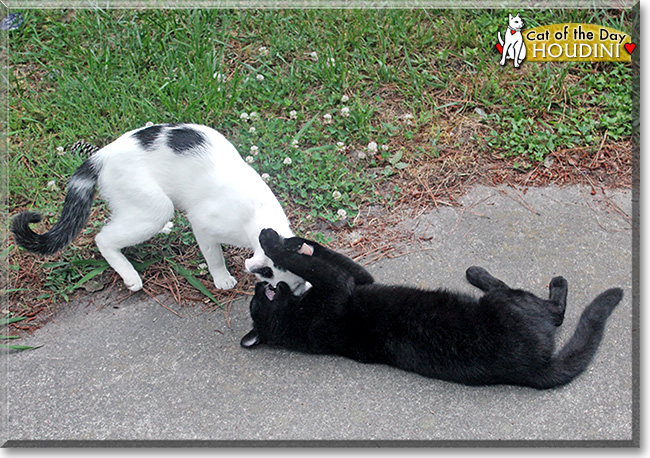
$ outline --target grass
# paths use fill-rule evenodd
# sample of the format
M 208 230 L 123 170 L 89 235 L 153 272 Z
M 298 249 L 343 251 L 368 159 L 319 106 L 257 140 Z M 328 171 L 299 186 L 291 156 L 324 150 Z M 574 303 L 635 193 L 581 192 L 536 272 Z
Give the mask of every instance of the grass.
M 102 147 L 124 132 L 151 122 L 194 122 L 210 125 L 225 134 L 260 174 L 268 174 L 269 184 L 289 211 L 297 231 L 328 241 L 315 227 L 317 221 L 353 226 L 361 208 L 370 204 L 388 207 L 405 197 L 404 180 L 418 175 L 419 167 L 452 152 L 495 157 L 517 156 L 517 164 L 527 168 L 559 149 L 580 148 L 593 156 L 605 143 L 631 141 L 631 65 L 616 63 L 594 64 L 525 64 L 520 71 L 500 67 L 494 46 L 497 31 L 502 30 L 508 11 L 422 10 L 31 10 L 24 12 L 24 25 L 9 32 L 10 66 L 8 165 L 10 171 L 8 212 L 34 208 L 53 220 L 60 212 L 67 180 L 84 158 L 66 149 L 80 138 Z M 43 297 L 64 299 L 106 269 L 90 241 L 107 212 L 99 204 L 83 237 L 54 260 L 39 265 L 45 274 Z M 185 220 L 181 216 L 169 238 L 159 237 L 129 254 L 146 265 L 158 256 L 171 267 L 180 250 L 188 261 L 175 271 L 185 278 L 209 280 Z M 593 22 L 632 32 L 628 11 L 561 10 L 523 11 L 528 27 L 561 22 Z M 19 271 L 24 268 L 15 254 L 9 268 Z M 459 128 L 471 124 L 468 135 Z
M 19 351 L 35 349 L 40 348 L 40 346 L 38 347 L 14 344 L 10 344 L 0 343 L 0 348 L 6 348 L 12 350 Z M 25 319 L 25 317 L 9 317 L 7 318 L 0 318 L 0 327 L 4 326 L 21 321 Z M 9 341 L 18 338 L 18 336 L 8 335 L 0 335 L 0 341 Z

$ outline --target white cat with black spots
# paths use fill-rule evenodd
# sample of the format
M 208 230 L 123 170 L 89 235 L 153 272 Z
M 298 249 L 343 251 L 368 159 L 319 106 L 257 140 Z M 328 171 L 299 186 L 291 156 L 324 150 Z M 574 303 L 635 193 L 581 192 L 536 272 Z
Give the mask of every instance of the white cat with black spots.
M 286 238 L 293 235 L 283 209 L 271 190 L 252 167 L 243 160 L 233 145 L 221 134 L 207 126 L 192 124 L 162 124 L 137 129 L 126 133 L 85 160 L 70 179 L 62 212 L 58 222 L 45 234 L 35 234 L 28 225 L 40 221 L 40 214 L 33 212 L 22 212 L 13 219 L 12 230 L 19 246 L 38 254 L 49 255 L 59 251 L 76 238 L 88 219 L 96 185 L 111 210 L 110 220 L 105 224 L 95 238 L 99 250 L 109 264 L 122 278 L 127 288 L 135 292 L 142 288 L 142 280 L 133 266 L 121 252 L 123 248 L 141 243 L 161 232 L 169 232 L 176 208 L 186 214 L 217 288 L 230 290 L 237 282 L 226 268 L 221 247 L 222 243 L 254 250 L 254 256 L 246 261 L 246 268 L 263 280 L 276 284 L 280 281 L 287 282 L 297 294 L 307 287 L 300 277 L 275 267 L 265 255 L 257 239 L 262 228 L 271 227 Z

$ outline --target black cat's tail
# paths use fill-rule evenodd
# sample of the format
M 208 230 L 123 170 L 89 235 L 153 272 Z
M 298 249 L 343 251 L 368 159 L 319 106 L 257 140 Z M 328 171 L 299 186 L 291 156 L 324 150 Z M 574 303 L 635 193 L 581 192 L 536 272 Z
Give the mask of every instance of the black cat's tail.
M 608 317 L 624 296 L 621 288 L 613 288 L 607 290 L 599 295 L 586 307 L 581 316 L 574 334 L 559 352 L 551 360 L 547 372 L 535 380 L 531 380 L 530 385 L 536 388 L 543 389 L 554 388 L 567 384 L 580 374 L 587 368 L 599 346 Z
M 48 232 L 41 234 L 37 234 L 30 228 L 28 224 L 41 222 L 41 214 L 34 212 L 26 211 L 15 216 L 12 221 L 11 228 L 17 244 L 27 250 L 42 255 L 50 255 L 62 249 L 74 240 L 85 224 L 89 216 L 94 196 L 95 187 L 98 180 L 99 169 L 95 156 L 91 156 L 82 163 L 72 176 L 68 183 L 66 196 L 64 201 L 62 213 L 57 223 Z

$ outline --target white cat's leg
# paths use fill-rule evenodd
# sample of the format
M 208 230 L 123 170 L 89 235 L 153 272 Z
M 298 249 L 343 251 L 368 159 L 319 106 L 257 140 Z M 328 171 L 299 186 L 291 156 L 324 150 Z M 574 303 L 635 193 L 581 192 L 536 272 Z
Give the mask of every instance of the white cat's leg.
M 122 204 L 113 214 L 110 221 L 103 227 L 95 239 L 98 249 L 109 264 L 122 278 L 126 287 L 132 291 L 139 291 L 142 287 L 142 280 L 132 265 L 121 252 L 123 248 L 141 243 L 149 239 L 164 229 L 173 215 L 174 209 L 172 202 L 161 192 L 160 194 L 139 200 L 137 207 L 131 202 L 127 205 Z
M 105 225 L 95 239 L 98 248 L 103 256 L 109 264 L 122 278 L 126 287 L 132 291 L 139 291 L 142 287 L 142 282 L 140 277 L 132 265 L 121 252 L 123 248 L 135 245 L 145 241 L 157 234 L 163 228 L 164 223 L 149 221 L 144 221 L 139 224 L 132 224 L 126 221 L 116 219 Z
M 235 278 L 228 272 L 223 255 L 221 244 L 215 241 L 213 235 L 196 227 L 198 226 L 193 224 L 193 231 L 200 249 L 204 256 L 215 285 L 219 289 L 231 289 L 237 282 Z
M 132 265 L 120 251 L 123 247 L 131 245 L 126 240 L 125 234 L 128 233 L 128 228 L 122 226 L 118 221 L 117 225 L 110 223 L 103 227 L 95 239 L 96 244 L 99 250 L 108 263 L 120 276 L 124 282 L 125 286 L 132 291 L 139 291 L 142 287 L 142 282 L 140 277 Z

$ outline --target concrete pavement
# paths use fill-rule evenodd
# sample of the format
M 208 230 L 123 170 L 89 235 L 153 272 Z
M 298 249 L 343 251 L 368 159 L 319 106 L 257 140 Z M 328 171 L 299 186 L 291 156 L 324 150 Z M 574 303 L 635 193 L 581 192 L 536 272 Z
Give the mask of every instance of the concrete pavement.
M 246 297 L 234 302 L 228 322 L 222 310 L 207 312 L 197 305 L 179 308 L 170 301 L 165 302 L 183 317 L 176 316 L 142 293 L 116 305 L 108 293 L 98 293 L 72 305 L 22 343 L 44 345 L 35 351 L 2 354 L 5 368 L 2 439 L 6 446 L 55 445 L 372 445 L 540 445 L 556 445 L 638 445 L 638 404 L 634 389 L 638 323 L 633 323 L 632 240 L 632 196 L 630 191 L 608 191 L 591 196 L 591 188 L 531 188 L 527 192 L 478 186 L 463 197 L 463 207 L 435 209 L 402 224 L 413 240 L 405 255 L 372 263 L 367 267 L 377 281 L 426 287 L 444 286 L 479 294 L 463 277 L 466 267 L 480 265 L 507 283 L 545 296 L 548 282 L 555 274 L 565 276 L 570 288 L 565 322 L 558 334 L 558 347 L 570 336 L 584 307 L 600 292 L 614 286 L 623 287 L 626 296 L 610 318 L 601 346 L 587 372 L 563 388 L 547 391 L 508 386 L 470 387 L 429 379 L 389 367 L 361 364 L 337 356 L 313 356 L 265 347 L 248 350 L 239 347 L 239 339 L 251 328 Z

